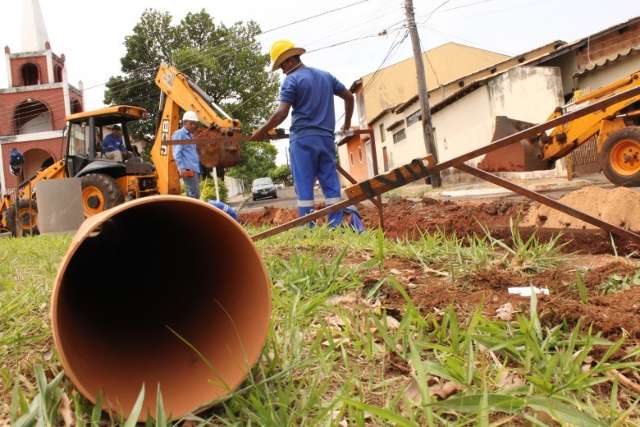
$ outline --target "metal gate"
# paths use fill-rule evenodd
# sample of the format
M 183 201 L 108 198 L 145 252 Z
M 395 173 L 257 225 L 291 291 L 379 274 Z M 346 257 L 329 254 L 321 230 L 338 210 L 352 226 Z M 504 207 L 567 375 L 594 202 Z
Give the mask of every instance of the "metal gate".
M 600 172 L 600 165 L 598 160 L 598 156 L 596 144 L 597 138 L 594 136 L 587 142 L 582 145 L 572 152 L 570 154 L 570 160 L 573 165 L 573 176 L 581 176 Z

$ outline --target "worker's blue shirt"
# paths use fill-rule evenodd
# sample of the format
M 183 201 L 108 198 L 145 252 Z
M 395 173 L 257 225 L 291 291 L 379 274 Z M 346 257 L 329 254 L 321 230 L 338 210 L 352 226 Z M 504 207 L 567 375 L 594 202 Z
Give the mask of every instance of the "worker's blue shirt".
M 172 153 L 179 171 L 184 171 L 185 169 L 189 169 L 197 173 L 200 173 L 200 164 L 196 146 L 195 144 L 189 144 L 185 145 L 172 145 Z M 192 135 L 188 130 L 183 127 L 174 132 L 172 136 L 172 140 L 192 140 Z
M 102 151 L 105 153 L 115 151 L 120 151 L 124 152 L 126 149 L 121 136 L 116 138 L 113 134 L 109 134 L 105 136 L 102 142 Z
M 287 75 L 281 88 L 280 101 L 290 104 L 293 108 L 290 132 L 292 138 L 304 136 L 333 136 L 335 129 L 334 95 L 346 90 L 345 86 L 328 72 L 309 67 L 304 66 Z

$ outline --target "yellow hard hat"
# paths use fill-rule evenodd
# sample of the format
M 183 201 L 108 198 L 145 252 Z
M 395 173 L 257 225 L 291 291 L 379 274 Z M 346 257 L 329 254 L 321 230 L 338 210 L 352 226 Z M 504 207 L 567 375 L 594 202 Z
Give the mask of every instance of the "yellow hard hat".
M 272 63 L 272 70 L 275 71 L 281 66 L 283 62 L 292 57 L 297 56 L 304 54 L 306 50 L 302 48 L 297 48 L 292 41 L 284 39 L 285 40 L 279 40 L 273 43 L 270 51 L 270 55 Z

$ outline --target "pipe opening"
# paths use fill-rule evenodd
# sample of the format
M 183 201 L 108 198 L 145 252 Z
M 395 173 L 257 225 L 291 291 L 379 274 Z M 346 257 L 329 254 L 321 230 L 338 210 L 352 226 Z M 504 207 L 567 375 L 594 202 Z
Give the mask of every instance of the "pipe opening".
M 228 394 L 240 384 L 260 354 L 266 336 L 270 312 L 270 294 L 268 280 L 262 263 L 248 235 L 230 218 L 206 204 L 177 197 L 158 197 L 117 211 L 103 223 L 99 234 L 88 231 L 75 238 L 81 242 L 67 256 L 67 263 L 59 275 L 53 302 L 54 336 L 67 373 L 83 394 L 93 401 L 101 390 L 109 409 L 122 414 L 130 411 L 143 383 L 146 387 L 144 416 L 155 413 L 156 388 L 160 385 L 167 413 L 179 416 Z

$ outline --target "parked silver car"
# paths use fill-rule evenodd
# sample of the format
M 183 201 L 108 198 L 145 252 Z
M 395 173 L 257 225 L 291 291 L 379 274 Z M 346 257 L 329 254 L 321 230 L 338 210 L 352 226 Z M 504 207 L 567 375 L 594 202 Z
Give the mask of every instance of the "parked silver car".
M 252 184 L 252 197 L 254 201 L 261 198 L 277 198 L 277 190 L 271 178 L 267 177 L 263 177 L 254 180 Z

